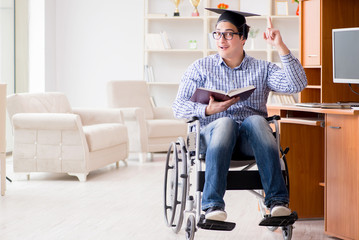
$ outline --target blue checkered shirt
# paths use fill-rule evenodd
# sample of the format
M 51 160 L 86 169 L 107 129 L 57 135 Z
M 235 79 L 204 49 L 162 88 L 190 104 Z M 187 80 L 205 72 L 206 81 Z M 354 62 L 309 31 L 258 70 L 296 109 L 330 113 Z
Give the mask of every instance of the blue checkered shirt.
M 184 74 L 181 81 L 176 99 L 173 104 L 173 110 L 176 118 L 188 119 L 195 116 L 199 118 L 201 126 L 202 127 L 215 120 L 222 117 L 229 117 L 240 123 L 249 116 L 256 115 L 267 116 L 267 110 L 266 105 L 269 92 L 271 91 L 283 93 L 297 93 L 304 89 L 307 84 L 306 76 L 303 68 L 298 59 L 297 60 L 290 52 L 288 55 L 280 56 L 283 67 L 283 69 L 273 63 L 262 60 L 258 60 L 246 54 L 241 64 L 237 67 L 233 69 L 227 66 L 219 54 L 212 55 L 195 61 L 187 70 Z M 225 111 L 208 116 L 205 115 L 205 109 L 207 105 L 193 102 L 189 100 L 197 87 L 201 87 L 220 90 L 228 92 L 229 90 L 248 86 L 253 85 L 257 88 L 247 100 L 238 102 L 230 107 Z

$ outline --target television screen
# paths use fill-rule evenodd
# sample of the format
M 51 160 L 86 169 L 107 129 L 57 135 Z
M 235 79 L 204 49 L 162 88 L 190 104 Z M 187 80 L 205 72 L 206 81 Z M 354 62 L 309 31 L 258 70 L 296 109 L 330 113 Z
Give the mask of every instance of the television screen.
M 332 32 L 333 54 L 333 79 L 334 83 L 352 83 L 359 84 L 359 28 L 343 28 L 341 29 L 333 29 Z

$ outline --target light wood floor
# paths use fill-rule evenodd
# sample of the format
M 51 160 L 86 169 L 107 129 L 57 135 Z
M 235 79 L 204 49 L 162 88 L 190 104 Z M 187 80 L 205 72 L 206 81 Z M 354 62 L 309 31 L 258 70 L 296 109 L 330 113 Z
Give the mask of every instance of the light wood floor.
M 6 196 L 0 198 L 0 240 L 25 240 L 30 239 L 43 240 L 83 240 L 138 240 L 170 240 L 185 239 L 184 230 L 177 234 L 165 225 L 163 214 L 163 204 L 162 200 L 164 168 L 164 155 L 155 156 L 154 162 L 140 164 L 134 160 L 130 160 L 127 167 L 121 164 L 119 169 L 112 165 L 90 173 L 87 182 L 78 182 L 77 178 L 62 174 L 35 173 L 31 175 L 31 181 L 26 180 L 26 176 L 12 174 L 12 163 L 11 158 L 7 158 L 7 166 L 8 176 L 13 179 L 13 183 L 7 183 Z M 195 236 L 195 240 L 236 239 L 264 239 L 268 240 L 283 239 L 281 231 L 271 232 L 264 227 L 259 227 L 258 224 L 261 219 L 257 206 L 257 201 L 254 195 L 245 191 L 230 191 L 225 195 L 227 205 L 228 219 L 237 223 L 236 228 L 230 232 L 219 232 L 199 229 Z M 324 221 L 319 219 L 314 221 L 296 221 L 292 239 L 310 240 L 333 239 L 324 234 Z

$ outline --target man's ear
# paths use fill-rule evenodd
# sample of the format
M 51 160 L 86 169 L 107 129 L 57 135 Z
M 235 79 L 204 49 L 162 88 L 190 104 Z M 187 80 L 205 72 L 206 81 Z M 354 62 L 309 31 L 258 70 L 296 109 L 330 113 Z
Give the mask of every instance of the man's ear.
M 244 36 L 241 36 L 241 40 L 243 43 L 243 47 L 245 44 L 247 39 L 244 39 Z

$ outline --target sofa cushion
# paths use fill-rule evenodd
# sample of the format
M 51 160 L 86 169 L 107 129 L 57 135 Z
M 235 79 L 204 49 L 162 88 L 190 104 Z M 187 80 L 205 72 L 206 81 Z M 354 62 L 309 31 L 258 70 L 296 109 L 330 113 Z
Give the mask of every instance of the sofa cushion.
M 148 137 L 150 138 L 163 137 L 177 137 L 182 136 L 186 133 L 187 125 L 184 121 L 179 120 L 165 119 L 158 119 L 154 120 L 147 120 Z
M 91 152 L 111 147 L 120 144 L 128 142 L 127 127 L 121 124 L 111 123 L 107 123 L 105 124 L 97 124 L 93 125 L 85 126 L 83 128 L 86 138 L 88 145 L 90 153 Z

